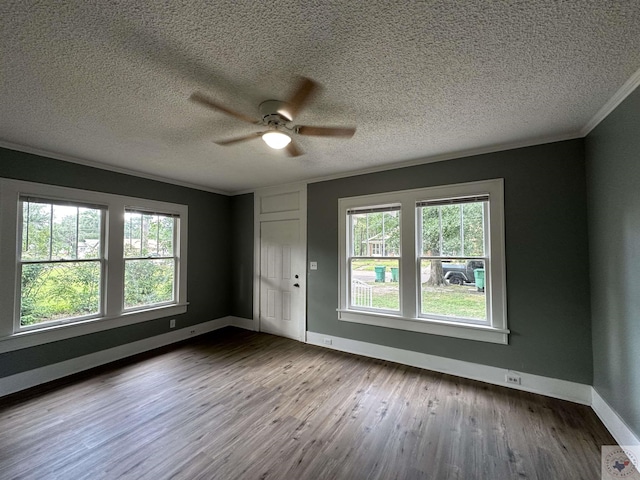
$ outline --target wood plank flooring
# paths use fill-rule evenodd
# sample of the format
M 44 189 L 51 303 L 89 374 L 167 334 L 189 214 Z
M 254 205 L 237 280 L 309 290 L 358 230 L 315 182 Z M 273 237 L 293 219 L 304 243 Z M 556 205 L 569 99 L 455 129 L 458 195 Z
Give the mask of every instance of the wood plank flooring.
M 600 478 L 600 445 L 616 443 L 589 407 L 387 362 L 350 355 L 278 337 L 228 328 L 177 346 L 166 348 L 44 386 L 0 399 L 0 479 L 357 479 L 499 480 L 518 479 L 561 480 Z

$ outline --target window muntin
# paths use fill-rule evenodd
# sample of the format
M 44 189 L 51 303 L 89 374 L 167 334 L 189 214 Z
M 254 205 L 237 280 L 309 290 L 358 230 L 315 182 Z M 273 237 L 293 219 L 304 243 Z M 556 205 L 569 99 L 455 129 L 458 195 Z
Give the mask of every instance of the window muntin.
M 503 344 L 508 343 L 506 307 L 506 279 L 504 237 L 504 182 L 501 178 L 474 182 L 343 198 L 338 199 L 339 223 L 339 295 L 338 320 Z M 349 211 L 364 210 L 378 205 L 398 205 L 404 214 L 400 229 L 400 241 L 402 255 L 399 259 L 399 311 L 360 308 L 359 293 L 354 295 L 351 284 L 352 236 Z M 439 260 L 451 270 L 469 265 L 472 271 L 484 266 L 485 292 L 474 293 L 474 299 L 480 303 L 461 308 L 459 302 L 454 302 L 453 309 L 436 296 L 422 297 L 422 284 L 428 280 L 426 269 L 430 269 L 432 260 Z M 431 232 L 422 239 L 422 207 L 429 206 L 479 202 L 487 201 L 483 209 L 483 229 L 473 228 L 478 225 L 474 215 L 476 207 L 463 205 L 465 217 L 450 231 L 445 228 L 443 241 L 438 227 L 437 236 Z M 473 280 L 462 285 L 473 289 L 474 276 Z M 412 211 L 414 221 L 407 221 Z M 355 303 L 351 298 L 359 298 Z M 375 256 L 379 260 L 388 260 Z
M 161 318 L 186 313 L 188 304 L 187 283 L 188 209 L 186 205 L 10 179 L 0 178 L 0 285 L 0 353 L 25 348 Z M 173 217 L 176 224 L 172 246 L 174 253 L 175 269 L 172 301 L 128 309 L 124 307 L 125 262 L 124 257 L 124 219 L 126 209 L 144 212 L 157 212 Z M 61 308 L 55 316 L 42 317 L 46 322 L 32 316 L 24 321 L 30 325 L 21 326 L 22 280 L 30 280 L 42 272 L 57 278 L 64 274 L 70 281 L 55 286 L 61 292 L 69 292 L 75 281 L 69 271 L 74 271 L 92 279 L 83 292 L 85 302 L 77 301 L 77 295 L 67 313 Z M 71 229 L 56 226 L 57 219 L 67 215 L 62 207 L 77 209 L 77 234 L 69 235 Z M 25 307 L 28 302 L 62 301 L 56 296 L 47 294 L 41 300 L 33 296 L 36 291 L 43 292 L 45 288 L 35 289 L 28 293 L 25 287 Z M 49 205 L 48 215 L 39 215 L 30 207 L 26 212 L 25 203 Z M 100 238 L 91 235 L 97 215 L 89 216 L 91 209 L 100 211 Z M 39 230 L 48 236 L 45 240 L 36 241 Z M 79 317 L 76 311 L 82 307 Z
M 349 236 L 349 306 L 356 309 L 400 312 L 400 285 L 399 281 L 401 234 L 401 214 L 399 205 L 384 205 L 348 210 Z
M 488 238 L 484 220 L 488 215 L 489 200 L 488 196 L 482 196 L 436 199 L 417 203 L 418 234 L 420 275 L 419 298 L 420 306 L 419 315 L 432 318 L 465 322 L 487 323 L 488 317 L 486 299 L 491 288 L 490 279 L 485 275 L 489 266 L 489 258 L 485 254 Z
M 19 286 L 19 329 L 39 328 L 43 326 L 97 316 L 102 312 L 103 246 L 103 207 L 24 197 L 20 201 L 21 246 L 18 264 Z
M 489 200 L 488 196 L 461 197 L 459 198 L 422 201 L 417 203 L 422 234 L 420 238 L 421 251 L 423 256 L 444 256 L 454 257 L 475 256 L 484 257 L 486 240 L 484 219 L 486 215 Z
M 124 246 L 125 268 L 124 275 L 124 309 L 130 309 L 173 302 L 175 298 L 175 280 L 178 264 L 175 249 L 175 236 L 177 229 L 177 220 L 174 215 L 158 213 L 142 212 L 129 209 L 125 211 Z

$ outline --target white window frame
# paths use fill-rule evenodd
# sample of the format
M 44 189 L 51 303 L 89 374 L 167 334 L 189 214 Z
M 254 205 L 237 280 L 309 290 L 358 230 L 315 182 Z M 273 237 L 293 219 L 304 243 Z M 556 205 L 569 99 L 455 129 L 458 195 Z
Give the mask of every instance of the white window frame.
M 17 233 L 17 250 L 16 263 L 17 267 L 15 275 L 16 281 L 15 283 L 16 289 L 14 309 L 14 331 L 15 333 L 41 329 L 64 324 L 77 323 L 87 320 L 103 317 L 104 308 L 106 268 L 105 241 L 107 210 L 106 206 L 101 205 L 101 211 L 100 228 L 101 232 L 100 243 L 100 254 L 98 258 L 90 260 L 99 262 L 101 279 L 100 284 L 100 299 L 98 308 L 98 312 L 86 315 L 74 317 L 64 317 L 62 319 L 24 326 L 21 325 L 21 291 L 17 287 L 20 281 L 22 270 L 25 265 L 42 263 L 42 261 L 21 260 L 21 247 L 24 240 L 22 236 L 24 223 L 23 213 L 22 209 L 23 201 L 29 201 L 21 195 L 18 197 L 18 207 L 17 212 L 18 216 Z M 66 199 L 62 202 L 56 201 L 61 199 L 54 199 L 50 197 L 44 198 L 40 197 L 43 203 L 50 202 L 54 205 L 67 204 L 71 204 L 74 206 L 82 206 L 88 204 L 74 200 L 70 201 Z M 68 259 L 56 261 L 50 258 L 46 263 L 53 263 L 62 264 L 68 261 L 74 261 Z M 3 283 L 6 279 L 2 278 Z
M 173 295 L 174 299 L 170 301 L 165 301 L 152 304 L 128 307 L 124 306 L 124 312 L 130 312 L 152 308 L 175 303 L 176 296 L 176 284 L 175 280 L 179 278 L 179 263 L 180 257 L 178 256 L 176 247 L 178 239 L 180 221 L 178 217 L 171 215 L 174 219 L 173 242 L 173 255 L 155 256 L 127 256 L 123 255 L 126 273 L 126 263 L 129 261 L 143 260 L 141 261 L 154 260 L 159 260 L 170 259 L 174 261 L 174 290 Z M 152 215 L 162 215 L 167 216 L 168 212 L 137 211 L 127 207 L 125 211 L 125 222 L 126 220 L 126 212 Z M 123 290 L 123 296 L 125 293 Z
M 184 205 L 132 197 L 8 179 L 0 179 L 0 283 L 4 286 L 0 291 L 0 353 L 88 334 L 183 313 L 187 312 L 187 253 L 188 207 Z M 89 318 L 66 319 L 61 322 L 44 323 L 41 328 L 19 328 L 20 294 L 18 268 L 21 253 L 20 240 L 21 236 L 19 203 L 20 197 L 31 197 L 104 206 L 104 261 L 102 295 L 102 310 L 100 315 Z M 177 228 L 175 249 L 177 260 L 174 301 L 168 304 L 160 304 L 133 310 L 124 310 L 124 225 L 125 209 L 147 210 L 177 216 Z
M 344 198 L 338 200 L 339 230 L 339 294 L 338 319 L 344 321 L 494 343 L 507 344 L 509 332 L 507 327 L 505 250 L 504 229 L 504 179 L 489 180 Z M 421 315 L 419 310 L 420 280 L 419 259 L 421 255 L 417 229 L 419 224 L 417 203 L 422 201 L 471 196 L 488 194 L 489 200 L 486 236 L 488 240 L 485 254 L 489 259 L 491 267 L 487 271 L 485 280 L 489 286 L 487 297 L 487 323 L 466 322 L 462 319 L 450 320 Z M 348 255 L 349 241 L 348 220 L 347 210 L 384 204 L 400 204 L 403 219 L 401 223 L 400 314 L 372 310 L 364 311 L 349 308 L 350 282 Z
M 479 260 L 483 262 L 484 267 L 487 277 L 491 281 L 491 271 L 492 265 L 491 256 L 486 253 L 480 256 L 466 256 L 444 255 L 444 254 L 433 256 L 424 255 L 422 248 L 422 227 L 423 229 L 421 210 L 422 206 L 416 205 L 416 235 L 418 267 L 420 272 L 423 261 L 438 260 L 456 260 L 460 261 Z M 421 281 L 419 281 L 418 288 L 418 298 L 419 302 L 418 317 L 435 320 L 452 321 L 458 322 L 462 324 L 467 324 L 490 325 L 492 305 L 491 298 L 492 282 L 487 280 L 484 290 L 487 294 L 485 298 L 486 303 L 485 308 L 487 316 L 486 320 L 467 318 L 463 317 L 451 318 L 446 316 L 433 313 L 422 313 L 422 292 L 420 286 Z M 483 228 L 485 248 L 490 245 L 490 201 L 485 201 L 483 207 Z M 435 199 L 431 198 L 427 198 L 421 202 L 427 202 Z M 442 198 L 435 198 L 436 202 Z M 477 195 L 471 198 L 478 198 Z
M 392 315 L 396 315 L 396 310 L 388 309 L 375 308 L 357 305 L 352 302 L 351 295 L 352 290 L 351 286 L 353 281 L 352 262 L 355 260 L 371 260 L 375 261 L 384 260 L 398 261 L 398 267 L 401 272 L 402 262 L 402 246 L 400 246 L 400 256 L 382 256 L 382 243 L 376 245 L 380 246 L 380 254 L 376 255 L 372 252 L 367 251 L 368 255 L 363 255 L 357 256 L 352 254 L 353 249 L 348 246 L 346 253 L 347 284 L 349 285 L 348 309 L 352 311 L 371 311 L 375 313 L 384 313 L 388 312 Z M 401 230 L 403 221 L 402 214 L 402 209 L 401 205 L 367 205 L 372 209 L 383 209 L 379 212 L 388 211 L 392 208 L 399 213 L 399 225 Z M 345 211 L 347 223 L 348 239 L 352 231 L 352 215 Z M 402 312 L 402 296 L 399 294 L 399 311 Z M 401 287 L 401 282 L 399 282 L 399 290 Z M 366 243 L 369 247 L 369 242 Z

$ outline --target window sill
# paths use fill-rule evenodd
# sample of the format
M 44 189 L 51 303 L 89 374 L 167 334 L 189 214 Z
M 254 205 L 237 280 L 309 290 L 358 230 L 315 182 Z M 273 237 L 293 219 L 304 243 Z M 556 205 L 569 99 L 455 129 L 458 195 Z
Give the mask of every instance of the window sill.
M 473 340 L 501 344 L 508 344 L 509 330 L 496 328 L 488 326 L 418 318 L 410 318 L 380 313 L 338 309 L 338 319 L 342 321 L 372 325 L 395 329 Z
M 22 331 L 0 339 L 0 353 L 3 353 L 76 337 L 152 320 L 185 313 L 189 304 L 172 304 L 147 309 L 125 312 L 116 317 L 99 317 L 72 323 L 54 325 L 47 327 Z

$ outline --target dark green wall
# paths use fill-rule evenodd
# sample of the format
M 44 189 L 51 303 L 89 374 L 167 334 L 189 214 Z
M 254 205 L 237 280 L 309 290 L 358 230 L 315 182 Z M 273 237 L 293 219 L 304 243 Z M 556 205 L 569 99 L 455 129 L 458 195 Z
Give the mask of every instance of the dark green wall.
M 624 420 L 639 438 L 640 436 L 640 206 L 640 91 L 637 89 L 586 137 L 589 207 L 589 230 L 594 367 L 594 387 L 603 398 Z
M 229 254 L 232 243 L 228 233 L 231 227 L 230 214 L 231 199 L 225 196 L 61 161 L 0 148 L 0 177 L 9 178 L 177 203 L 189 205 L 188 258 L 188 313 L 171 317 L 177 319 L 177 329 L 229 315 L 231 311 L 231 284 L 229 277 L 231 258 Z M 168 322 L 165 318 L 7 353 L 0 355 L 0 377 L 2 377 L 168 332 Z
M 318 262 L 318 270 L 310 272 L 308 283 L 308 330 L 383 345 L 588 384 L 592 383 L 592 362 L 588 267 L 585 164 L 582 139 L 501 152 L 310 184 L 308 188 L 308 260 Z M 338 267 L 338 198 L 406 189 L 481 180 L 492 178 L 505 178 L 506 261 L 508 292 L 508 322 L 511 332 L 509 345 L 500 345 L 339 321 L 336 315 Z
M 231 204 L 232 240 L 233 238 L 231 261 L 232 297 L 231 314 L 235 316 L 249 319 L 253 319 L 253 271 L 254 265 L 253 261 L 254 253 L 254 194 L 232 196 Z

